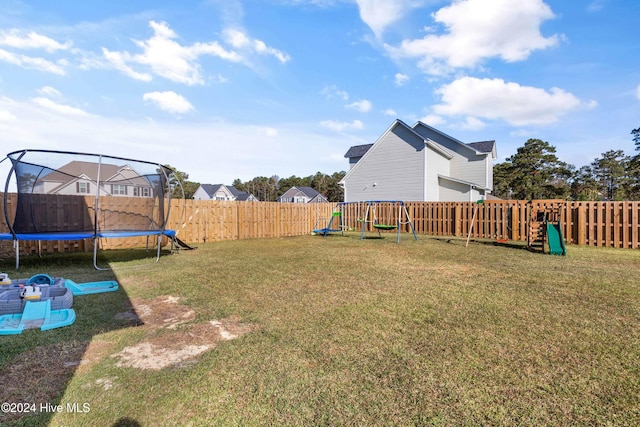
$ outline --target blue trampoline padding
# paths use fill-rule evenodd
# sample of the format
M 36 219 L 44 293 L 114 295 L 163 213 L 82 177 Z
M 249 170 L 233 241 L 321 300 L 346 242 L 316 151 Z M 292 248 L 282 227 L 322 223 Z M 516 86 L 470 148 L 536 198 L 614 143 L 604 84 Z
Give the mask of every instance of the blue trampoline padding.
M 94 238 L 94 232 L 79 231 L 81 232 L 59 232 L 37 233 L 17 233 L 16 236 L 17 240 L 41 240 L 45 241 L 58 240 L 73 240 L 90 239 Z M 97 237 L 110 238 L 118 238 L 142 236 L 153 235 L 160 235 L 162 234 L 171 237 L 176 235 L 176 230 L 146 230 L 144 231 L 103 231 L 97 233 Z M 10 233 L 0 233 L 0 240 L 14 240 L 14 236 Z
M 79 240 L 84 239 L 93 238 L 94 234 L 93 232 L 55 232 L 53 233 L 29 233 L 25 234 L 17 233 L 16 235 L 19 240 Z
M 98 232 L 97 235 L 98 237 L 109 238 L 117 238 L 132 237 L 154 235 L 158 235 L 162 234 L 162 230 L 148 230 L 144 231 L 106 231 Z

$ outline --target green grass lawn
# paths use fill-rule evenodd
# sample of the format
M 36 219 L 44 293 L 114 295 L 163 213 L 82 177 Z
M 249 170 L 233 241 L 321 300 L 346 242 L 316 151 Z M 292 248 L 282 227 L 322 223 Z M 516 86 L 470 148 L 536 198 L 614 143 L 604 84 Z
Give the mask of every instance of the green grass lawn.
M 35 414 L 0 414 L 0 425 L 187 425 L 254 426 L 359 425 L 363 426 L 458 425 L 640 425 L 640 255 L 639 251 L 569 246 L 567 257 L 530 253 L 521 244 L 501 245 L 473 240 L 466 249 L 464 239 L 408 238 L 397 246 L 394 235 L 360 241 L 356 233 L 345 236 L 250 240 L 200 244 L 197 250 L 163 256 L 159 264 L 142 251 L 109 251 L 101 262 L 112 266 L 112 271 L 94 272 L 88 254 L 23 258 L 20 273 L 13 272 L 11 258 L 0 264 L 0 269 L 17 278 L 44 272 L 81 281 L 117 279 L 122 288 L 116 293 L 77 297 L 73 304 L 78 318 L 73 326 L 50 331 L 28 330 L 21 335 L 0 337 L 0 401 L 36 403 Z M 60 413 L 40 410 L 42 402 L 64 407 Z

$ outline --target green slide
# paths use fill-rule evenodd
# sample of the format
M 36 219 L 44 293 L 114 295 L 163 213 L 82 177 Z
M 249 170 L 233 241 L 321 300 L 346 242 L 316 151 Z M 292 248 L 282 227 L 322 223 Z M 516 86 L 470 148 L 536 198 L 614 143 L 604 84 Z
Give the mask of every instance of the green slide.
M 547 238 L 549 246 L 550 254 L 555 255 L 566 255 L 566 250 L 562 230 L 561 231 L 560 223 L 556 224 L 546 221 L 546 228 Z

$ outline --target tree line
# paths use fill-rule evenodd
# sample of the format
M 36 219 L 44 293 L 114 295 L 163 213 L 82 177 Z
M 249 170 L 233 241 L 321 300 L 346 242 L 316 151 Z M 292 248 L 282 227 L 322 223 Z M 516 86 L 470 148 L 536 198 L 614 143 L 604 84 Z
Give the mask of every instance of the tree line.
M 246 192 L 252 194 L 261 201 L 274 201 L 292 187 L 310 187 L 322 194 L 331 202 L 339 202 L 343 200 L 343 189 L 338 183 L 346 174 L 345 170 L 329 175 L 321 172 L 305 177 L 291 176 L 287 178 L 281 178 L 276 175 L 269 177 L 259 176 L 247 181 L 243 181 L 239 179 L 235 179 L 232 184 L 237 190 Z M 182 192 L 184 189 L 184 197 L 188 199 L 192 198 L 201 183 L 189 181 L 189 175 L 170 166 L 171 165 L 165 165 L 174 171 L 175 184 L 181 183 L 181 187 L 174 184 L 172 197 L 182 198 Z
M 494 195 L 499 198 L 524 200 L 539 199 L 564 199 L 580 201 L 597 201 L 640 200 L 640 154 L 633 156 L 626 155 L 622 150 L 608 150 L 589 164 L 578 168 L 568 163 L 560 161 L 556 155 L 556 148 L 545 141 L 538 139 L 530 139 L 505 161 L 494 166 Z M 636 151 L 640 151 L 640 127 L 631 131 Z
M 343 200 L 343 189 L 338 183 L 346 174 L 345 170 L 329 175 L 321 172 L 305 177 L 291 176 L 287 178 L 281 178 L 276 175 L 269 178 L 260 176 L 244 182 L 239 179 L 235 179 L 232 185 L 239 190 L 252 194 L 262 201 L 274 201 L 292 187 L 311 187 L 323 195 L 331 202 L 339 202 Z
M 563 199 L 581 201 L 593 201 L 640 200 L 640 153 L 633 156 L 626 155 L 622 150 L 608 150 L 589 164 L 578 168 L 557 158 L 556 148 L 548 142 L 537 139 L 529 139 L 510 157 L 494 166 L 494 184 L 493 195 L 503 199 L 529 200 L 536 199 Z M 343 189 L 338 183 L 346 174 L 345 170 L 329 175 L 321 172 L 305 177 L 291 176 L 287 178 L 281 178 L 276 175 L 270 177 L 258 176 L 246 182 L 236 178 L 232 185 L 239 190 L 252 194 L 262 201 L 274 201 L 292 187 L 310 186 L 325 196 L 331 202 L 343 202 Z M 188 174 L 166 165 L 175 172 L 176 180 L 183 184 L 181 189 L 175 186 L 176 197 L 182 197 L 183 188 L 185 198 L 192 198 L 200 183 L 189 181 Z M 640 127 L 631 131 L 636 151 L 640 151 Z

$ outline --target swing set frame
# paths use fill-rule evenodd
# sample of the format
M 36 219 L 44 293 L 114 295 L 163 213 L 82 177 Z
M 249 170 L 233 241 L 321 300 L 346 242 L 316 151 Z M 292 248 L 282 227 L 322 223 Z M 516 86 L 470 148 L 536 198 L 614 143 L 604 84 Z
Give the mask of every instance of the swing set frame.
M 392 200 L 375 200 L 371 201 L 351 202 L 341 202 L 337 204 L 326 226 L 322 228 L 318 227 L 319 223 L 322 219 L 318 219 L 312 232 L 317 235 L 321 235 L 325 238 L 328 234 L 337 233 L 341 233 L 344 237 L 344 230 L 350 227 L 347 225 L 349 222 L 345 214 L 350 211 L 344 208 L 350 205 L 358 205 L 358 211 L 356 221 L 362 223 L 360 240 L 363 240 L 369 224 L 378 232 L 378 237 L 383 238 L 381 231 L 388 231 L 397 230 L 397 243 L 400 243 L 402 226 L 408 224 L 415 240 L 418 240 L 413 223 L 404 202 Z M 386 204 L 385 209 L 386 214 L 378 215 L 378 210 L 381 204 Z M 382 223 L 377 219 L 381 217 L 387 222 Z M 361 206 L 364 210 L 364 215 L 360 216 Z M 340 224 L 335 224 L 337 218 Z M 396 216 L 393 220 L 391 216 Z M 325 217 L 323 221 L 328 221 Z

